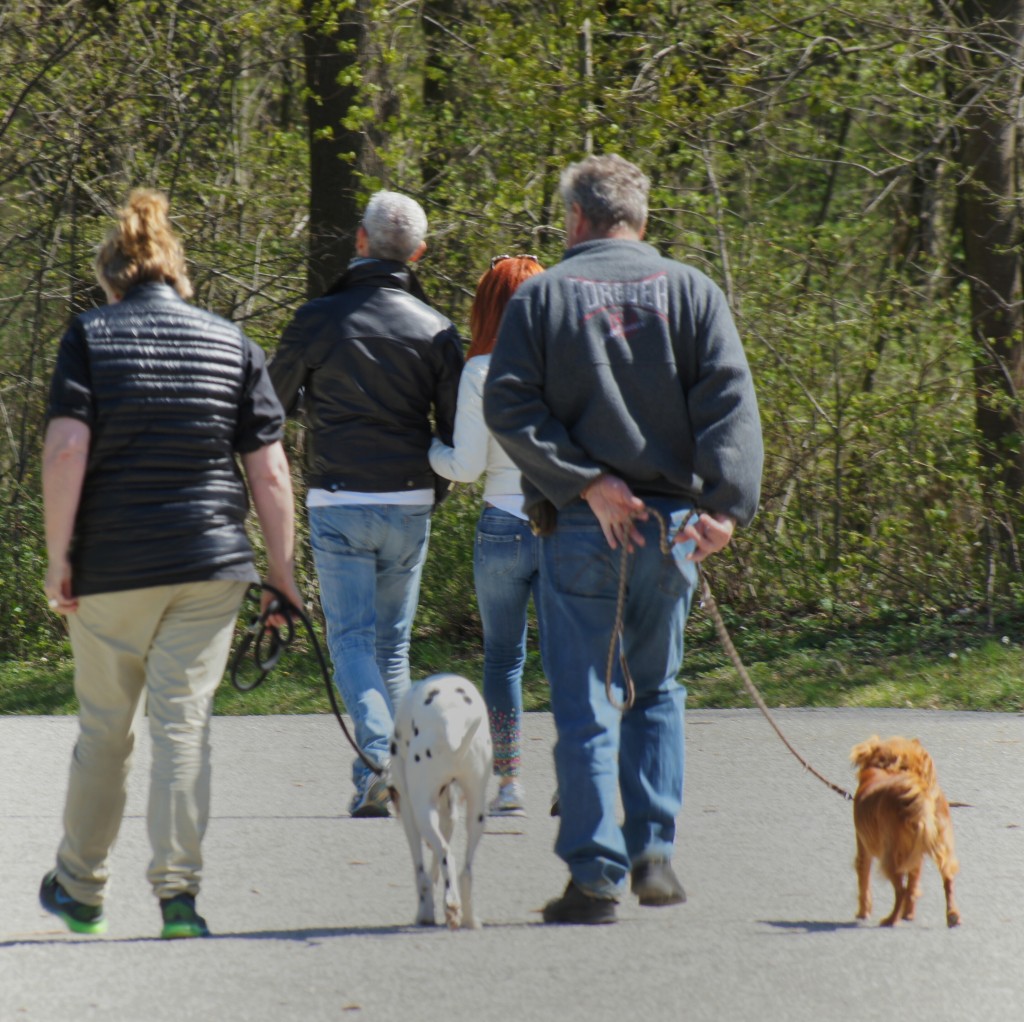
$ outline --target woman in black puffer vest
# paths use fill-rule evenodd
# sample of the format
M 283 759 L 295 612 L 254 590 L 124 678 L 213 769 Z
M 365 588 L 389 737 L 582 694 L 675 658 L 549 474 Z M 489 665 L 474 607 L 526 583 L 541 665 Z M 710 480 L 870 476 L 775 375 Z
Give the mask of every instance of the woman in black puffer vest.
M 43 487 L 48 563 L 45 589 L 50 608 L 66 616 L 75 659 L 80 731 L 72 759 L 62 839 L 54 868 L 42 880 L 40 903 L 77 933 L 103 933 L 108 854 L 121 824 L 138 707 L 145 698 L 153 752 L 148 818 L 152 855 L 148 877 L 162 909 L 163 937 L 205 936 L 209 931 L 195 907 L 202 865 L 201 843 L 209 815 L 209 730 L 213 695 L 224 670 L 238 609 L 248 584 L 258 579 L 245 529 L 247 479 L 266 544 L 269 581 L 299 604 L 293 576 L 293 503 L 288 466 L 280 440 L 284 415 L 265 370 L 264 353 L 232 324 L 185 301 L 192 293 L 180 242 L 170 226 L 165 196 L 141 188 L 132 193 L 116 227 L 99 250 L 94 269 L 110 303 L 76 317 L 62 340 L 51 385 L 43 460 Z

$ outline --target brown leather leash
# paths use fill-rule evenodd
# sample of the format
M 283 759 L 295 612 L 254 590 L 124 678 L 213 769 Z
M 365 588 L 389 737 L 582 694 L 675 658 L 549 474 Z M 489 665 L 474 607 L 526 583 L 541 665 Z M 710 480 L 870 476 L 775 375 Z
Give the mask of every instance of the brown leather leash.
M 635 683 L 632 677 L 624 651 L 623 638 L 623 627 L 625 600 L 627 588 L 628 546 L 623 542 L 621 549 L 619 581 L 615 622 L 610 641 L 606 666 L 605 685 L 606 695 L 610 703 L 618 710 L 623 713 L 632 708 L 635 703 L 636 695 Z M 619 703 L 613 692 L 612 682 L 616 645 L 619 651 L 619 661 L 624 680 L 625 702 Z
M 729 656 L 746 690 L 785 746 L 805 770 L 847 801 L 853 801 L 853 794 L 831 781 L 814 768 L 791 744 L 775 720 L 745 666 L 732 640 L 711 590 L 703 567 L 698 562 L 697 567 L 701 590 L 701 608 L 710 616 L 721 644 Z M 628 548 L 623 543 L 620 561 L 620 575 L 615 623 L 609 648 L 606 670 L 605 686 L 607 697 L 616 708 L 623 713 L 635 704 L 635 684 L 628 668 L 623 647 L 623 622 L 627 582 Z M 612 688 L 612 673 L 616 644 L 619 649 L 619 659 L 625 683 L 625 701 L 621 704 L 615 699 Z M 664 556 L 672 556 L 665 518 L 656 509 L 648 507 L 646 511 L 658 521 L 660 530 L 659 545 Z

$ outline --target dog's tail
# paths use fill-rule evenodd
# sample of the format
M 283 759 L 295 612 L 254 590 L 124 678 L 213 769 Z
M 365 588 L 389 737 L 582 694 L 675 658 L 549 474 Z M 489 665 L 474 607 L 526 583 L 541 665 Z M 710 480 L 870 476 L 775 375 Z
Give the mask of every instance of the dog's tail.
M 454 720 L 452 716 L 446 717 L 447 737 L 448 745 L 460 755 L 465 753 L 473 741 L 482 723 L 486 719 L 478 715 L 468 716 L 461 716 Z
M 924 777 L 906 773 L 893 776 L 893 793 L 901 800 L 907 817 L 916 831 L 925 851 L 932 856 L 941 875 L 945 878 L 955 875 L 960 868 L 956 857 L 948 803 L 940 788 L 928 779 L 934 777 L 934 770 L 926 770 Z
M 854 818 L 859 831 L 884 833 L 884 850 L 880 854 L 884 871 L 889 876 L 906 872 L 915 859 L 939 846 L 938 826 L 935 817 L 934 795 L 921 784 L 920 778 L 906 772 L 891 772 L 875 766 L 862 769 L 854 806 Z
M 483 698 L 470 681 L 459 678 L 455 686 L 429 693 L 426 705 L 431 706 L 434 711 L 447 747 L 457 754 L 465 753 L 482 725 L 488 726 L 488 713 Z

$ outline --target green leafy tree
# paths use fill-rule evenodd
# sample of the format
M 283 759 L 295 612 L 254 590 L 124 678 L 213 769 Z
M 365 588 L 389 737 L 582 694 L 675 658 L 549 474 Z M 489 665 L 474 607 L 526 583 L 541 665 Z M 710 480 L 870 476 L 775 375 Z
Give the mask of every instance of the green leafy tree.
M 755 372 L 768 451 L 762 512 L 714 569 L 722 602 L 766 623 L 823 614 L 839 623 L 980 609 L 990 615 L 1019 612 L 1022 459 L 1020 274 L 1016 115 L 1020 97 L 1021 4 L 1012 0 L 863 0 L 843 6 L 788 0 L 710 4 L 684 0 L 491 0 L 486 5 L 454 0 L 274 0 L 258 8 L 126 0 L 0 0 L 0 514 L 8 542 L 0 553 L 0 654 L 20 655 L 59 640 L 59 629 L 34 597 L 41 569 L 38 471 L 46 382 L 67 315 L 101 300 L 91 279 L 91 253 L 129 187 L 143 183 L 167 189 L 187 246 L 200 302 L 241 322 L 270 349 L 294 306 L 334 278 L 348 261 L 362 203 L 377 186 L 398 188 L 422 200 L 432 225 L 421 276 L 434 303 L 463 324 L 475 282 L 494 254 L 527 251 L 553 263 L 563 248 L 558 173 L 587 152 L 619 151 L 641 163 L 653 180 L 648 239 L 667 255 L 695 264 L 721 284 L 737 316 Z M 419 627 L 432 636 L 475 634 L 468 534 L 479 497 L 466 489 L 438 512 Z

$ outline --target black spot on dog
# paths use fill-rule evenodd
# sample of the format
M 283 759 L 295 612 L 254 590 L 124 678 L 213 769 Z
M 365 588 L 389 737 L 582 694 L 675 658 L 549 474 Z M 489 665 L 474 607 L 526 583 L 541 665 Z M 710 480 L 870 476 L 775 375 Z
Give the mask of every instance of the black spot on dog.
M 478 822 L 483 824 L 484 820 L 484 816 L 482 813 L 478 815 Z
M 418 737 L 420 732 L 419 731 L 418 726 L 417 728 L 414 723 L 413 727 L 413 731 L 414 737 Z
M 414 759 L 416 763 L 420 762 L 420 756 L 419 754 L 415 754 Z
M 397 743 L 393 740 L 390 745 L 390 751 L 392 756 L 397 755 Z
M 426 757 L 428 758 L 432 758 L 432 756 L 431 752 L 428 748 L 425 753 Z
M 440 690 L 436 688 L 429 690 L 426 698 L 424 702 L 424 706 L 430 705 L 434 698 L 440 694 Z

